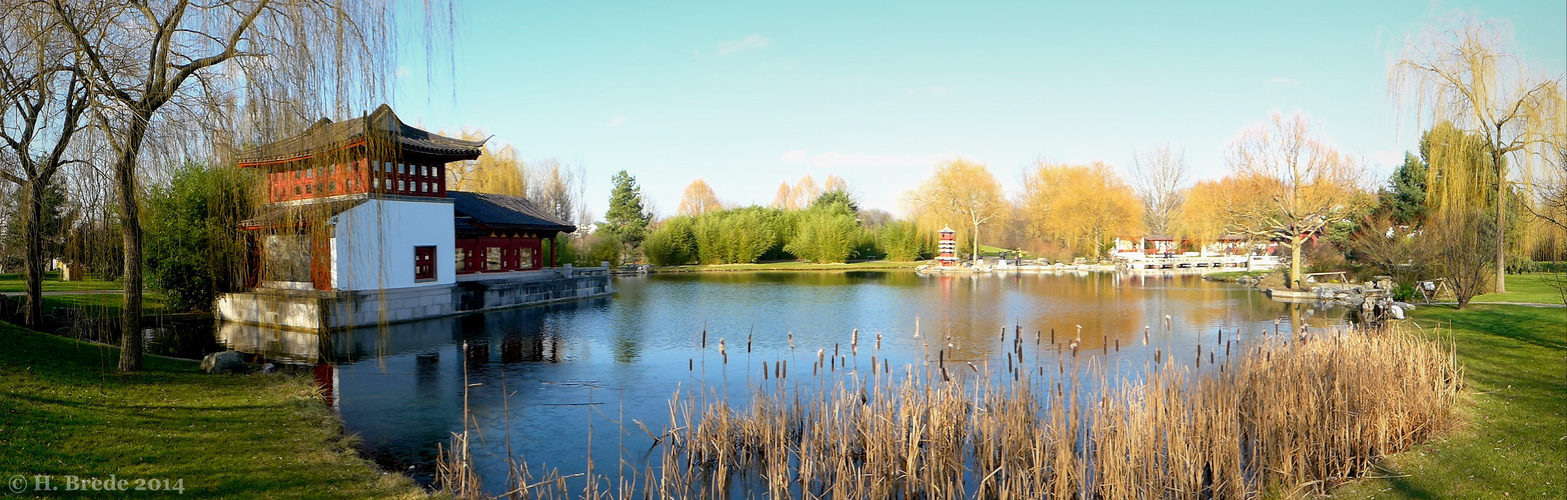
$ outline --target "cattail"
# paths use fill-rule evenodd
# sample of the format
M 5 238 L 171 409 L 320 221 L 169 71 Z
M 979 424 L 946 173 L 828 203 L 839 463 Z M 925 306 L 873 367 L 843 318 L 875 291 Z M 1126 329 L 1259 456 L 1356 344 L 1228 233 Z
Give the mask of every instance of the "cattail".
M 978 373 L 979 371 L 974 363 L 970 362 L 966 362 L 969 367 L 971 368 L 974 373 Z
M 1071 350 L 1074 357 L 1076 357 L 1078 353 L 1078 349 L 1079 345 L 1077 341 L 1073 341 L 1070 345 Z
M 878 350 L 882 349 L 881 348 L 882 338 L 882 335 L 879 331 L 876 335 L 876 341 L 875 348 Z
M 788 346 L 792 351 L 795 347 L 792 332 L 791 330 L 789 333 L 788 331 Z
M 1081 340 L 1081 335 L 1082 325 L 1079 324 L 1074 326 L 1076 326 L 1076 336 L 1074 342 L 1080 342 Z
M 694 358 L 688 358 L 688 371 L 694 371 Z
M 727 365 L 727 355 L 725 347 L 725 341 L 721 338 L 719 341 L 719 351 L 723 359 L 723 363 Z
M 1158 364 L 1162 363 L 1162 353 L 1161 349 L 1156 349 L 1155 356 L 1155 360 L 1156 364 Z
M 764 377 L 764 380 L 767 380 L 769 375 L 768 369 L 768 365 L 766 361 L 762 361 L 761 371 Z
M 1052 341 L 1052 345 L 1056 343 L 1056 333 L 1054 328 L 1051 328 Z
M 1215 361 L 1215 356 L 1214 352 L 1210 351 L 1209 354 L 1209 361 L 1212 365 Z
M 1149 345 L 1149 331 L 1150 327 L 1145 324 L 1145 334 L 1143 340 L 1143 345 L 1145 346 Z
M 920 339 L 920 328 L 919 319 L 917 315 L 915 320 L 914 339 Z
M 857 350 L 858 338 L 858 329 L 856 328 L 852 330 L 851 337 L 851 349 Z
M 999 340 L 1005 340 L 1005 331 L 1006 331 L 1004 327 L 1003 326 L 1000 330 L 1000 335 L 998 339 Z
M 1115 348 L 1116 352 L 1119 352 L 1119 338 L 1115 339 Z
M 1171 327 L 1171 316 L 1167 314 L 1164 318 L 1165 320 L 1165 326 L 1168 331 Z
M 836 344 L 835 342 L 834 355 L 835 358 L 839 356 L 840 354 L 840 346 L 837 342 Z
M 701 349 L 705 349 L 707 345 L 707 333 L 706 326 L 705 323 L 701 335 Z
M 752 353 L 752 349 L 754 334 L 754 326 L 752 332 L 748 334 L 746 348 L 746 353 L 748 354 Z
M 781 378 L 787 378 L 788 368 L 788 360 L 781 360 L 780 363 L 782 367 Z

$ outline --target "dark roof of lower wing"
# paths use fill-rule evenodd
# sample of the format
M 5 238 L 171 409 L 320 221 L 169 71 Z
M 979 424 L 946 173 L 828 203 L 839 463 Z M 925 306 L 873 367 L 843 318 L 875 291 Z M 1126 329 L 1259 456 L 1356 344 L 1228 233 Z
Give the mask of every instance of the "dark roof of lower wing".
M 458 225 L 459 233 L 470 227 L 474 229 L 485 230 L 489 229 L 574 232 L 576 227 L 553 216 L 531 201 L 522 197 L 492 194 L 455 191 L 448 191 L 447 196 L 453 200 L 455 214 L 459 221 Z

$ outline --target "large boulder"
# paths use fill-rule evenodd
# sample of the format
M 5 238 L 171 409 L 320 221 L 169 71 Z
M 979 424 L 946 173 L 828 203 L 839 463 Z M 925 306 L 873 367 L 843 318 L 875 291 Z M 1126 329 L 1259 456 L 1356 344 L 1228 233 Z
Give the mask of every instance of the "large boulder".
M 215 374 L 242 373 L 248 371 L 248 366 L 244 361 L 243 356 L 238 351 L 226 351 L 224 352 L 213 353 L 204 357 L 201 363 L 201 369 L 207 373 Z

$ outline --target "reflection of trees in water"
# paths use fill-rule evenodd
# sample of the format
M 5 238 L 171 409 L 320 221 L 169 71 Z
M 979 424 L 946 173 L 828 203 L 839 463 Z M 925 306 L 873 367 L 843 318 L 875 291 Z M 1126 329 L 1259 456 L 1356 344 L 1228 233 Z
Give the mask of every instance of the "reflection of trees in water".
M 677 275 L 662 275 L 658 278 L 663 281 L 739 284 L 758 283 L 783 284 L 805 286 L 836 286 L 871 283 L 898 286 L 909 286 L 921 284 L 921 278 L 913 272 L 901 271 L 894 272 L 878 271 L 851 271 L 847 271 L 771 272 L 719 272 L 689 273 Z

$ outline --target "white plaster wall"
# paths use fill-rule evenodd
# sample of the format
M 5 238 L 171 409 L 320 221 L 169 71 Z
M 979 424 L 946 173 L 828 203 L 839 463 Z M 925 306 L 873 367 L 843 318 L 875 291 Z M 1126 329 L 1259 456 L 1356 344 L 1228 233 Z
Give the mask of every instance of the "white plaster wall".
M 449 285 L 455 283 L 454 253 L 455 239 L 453 206 L 449 200 L 411 201 L 371 199 L 336 216 L 335 234 L 331 242 L 333 265 L 332 271 L 333 287 L 339 290 L 369 290 L 434 285 Z M 436 280 L 417 283 L 414 279 L 414 246 L 435 246 Z

